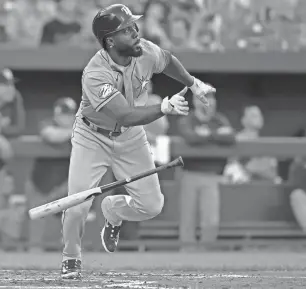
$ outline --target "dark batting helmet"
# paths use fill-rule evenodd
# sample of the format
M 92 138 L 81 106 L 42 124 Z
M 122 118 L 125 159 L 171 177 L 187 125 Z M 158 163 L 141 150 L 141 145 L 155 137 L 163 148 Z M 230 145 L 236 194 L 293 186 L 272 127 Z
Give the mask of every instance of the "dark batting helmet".
M 92 27 L 93 32 L 96 38 L 101 42 L 104 38 L 104 37 L 113 32 L 121 30 L 127 27 L 142 17 L 144 15 L 133 15 L 129 8 L 127 6 L 120 4 L 115 4 L 107 7 L 99 11 L 93 20 Z

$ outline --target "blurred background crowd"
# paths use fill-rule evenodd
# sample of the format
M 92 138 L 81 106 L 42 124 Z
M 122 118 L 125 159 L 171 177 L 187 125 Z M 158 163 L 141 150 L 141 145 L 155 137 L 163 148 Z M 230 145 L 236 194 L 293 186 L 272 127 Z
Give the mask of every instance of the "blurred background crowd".
M 222 148 L 234 146 L 241 141 L 256 141 L 262 137 L 295 137 L 301 139 L 306 137 L 305 96 L 305 82 L 303 72 L 292 75 L 285 73 L 287 67 L 282 68 L 282 73 L 231 73 L 222 71 L 222 59 L 214 72 L 207 71 L 205 59 L 193 52 L 206 52 L 224 54 L 233 51 L 260 51 L 259 55 L 273 55 L 273 51 L 294 52 L 296 56 L 306 47 L 306 0 L 99 0 L 0 0 L 0 246 L 27 240 L 32 248 L 51 243 L 60 244 L 60 214 L 30 223 L 26 213 L 29 208 L 66 196 L 69 161 L 70 140 L 74 118 L 81 96 L 80 80 L 82 67 L 69 66 L 75 58 L 65 58 L 64 50 L 73 55 L 69 47 L 84 48 L 84 60 L 89 50 L 100 49 L 91 31 L 91 21 L 100 8 L 115 3 L 124 3 L 136 14 L 145 14 L 139 22 L 141 36 L 170 51 L 187 54 L 203 64 L 203 70 L 195 69 L 200 79 L 217 87 L 217 95 L 210 98 L 210 107 L 206 108 L 188 92 L 191 111 L 187 118 L 164 117 L 145 127 L 157 166 L 167 162 L 171 159 L 171 137 L 178 137 L 190 147 L 205 148 L 211 144 Z M 276 229 L 280 237 L 301 230 L 306 231 L 306 157 L 285 157 L 278 159 L 270 156 L 252 157 L 222 157 L 197 155 L 190 157 L 184 157 L 185 167 L 179 176 L 174 171 L 160 175 L 163 192 L 167 199 L 164 210 L 153 227 L 145 227 L 147 236 L 156 239 L 178 238 L 182 242 L 194 244 L 198 241 L 215 242 L 226 223 L 236 237 L 247 232 L 248 236 L 259 228 L 266 231 L 262 235 L 267 236 Z M 149 103 L 154 104 L 161 102 L 162 98 L 179 90 L 178 83 L 161 75 L 156 75 L 148 85 Z M 86 239 L 90 244 L 96 239 L 100 250 L 100 239 L 97 227 L 103 225 L 102 213 L 93 207 L 88 217 L 89 227 Z M 37 58 L 32 54 L 27 63 L 20 66 L 13 56 L 14 67 L 2 67 L 1 61 L 7 63 L 4 54 L 13 53 L 22 60 L 29 56 L 28 51 L 32 48 L 41 51 L 42 58 Z M 131 222 L 124 225 L 122 239 L 136 239 L 141 237 L 140 224 Z M 111 183 L 114 179 L 110 171 L 101 183 Z M 246 231 L 234 233 L 242 222 Z M 58 70 L 52 64 L 56 57 L 56 63 L 64 63 Z M 48 53 L 55 47 L 56 53 L 50 60 Z M 121 187 L 112 194 L 127 193 Z M 44 68 L 40 66 L 40 59 L 46 60 Z M 51 46 L 51 50 L 43 50 L 43 46 Z M 257 61 L 253 59 L 252 65 L 257 68 Z M 70 68 L 66 70 L 65 62 Z M 61 154 L 64 149 L 67 155 Z
M 140 21 L 142 36 L 153 41 L 163 47 L 172 50 L 221 51 L 228 49 L 283 50 L 300 50 L 305 48 L 306 42 L 306 2 L 302 0 L 149 0 L 124 0 L 118 1 L 108 0 L 0 0 L 0 45 L 7 45 L 36 47 L 47 44 L 58 45 L 69 45 L 88 46 L 97 45 L 91 34 L 91 20 L 99 8 L 114 3 L 122 3 L 128 5 L 134 13 L 144 14 L 144 18 Z

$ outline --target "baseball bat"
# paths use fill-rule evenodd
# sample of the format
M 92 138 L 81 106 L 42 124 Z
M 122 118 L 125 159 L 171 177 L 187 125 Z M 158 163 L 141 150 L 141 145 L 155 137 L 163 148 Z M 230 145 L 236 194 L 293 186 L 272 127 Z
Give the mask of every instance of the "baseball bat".
M 178 157 L 178 158 L 166 164 L 131 177 L 98 187 L 90 189 L 74 194 L 68 196 L 46 204 L 33 208 L 29 210 L 29 216 L 31 220 L 42 218 L 49 215 L 58 213 L 72 207 L 93 199 L 95 197 L 103 193 L 111 190 L 154 174 L 170 168 L 180 166 L 184 166 L 184 163 L 182 157 Z

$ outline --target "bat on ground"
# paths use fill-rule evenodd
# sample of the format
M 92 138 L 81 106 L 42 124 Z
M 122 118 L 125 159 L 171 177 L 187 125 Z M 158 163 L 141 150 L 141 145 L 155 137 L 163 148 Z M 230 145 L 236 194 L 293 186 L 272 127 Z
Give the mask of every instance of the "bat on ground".
M 32 220 L 42 218 L 49 215 L 58 213 L 67 209 L 85 202 L 91 200 L 97 196 L 105 192 L 112 190 L 116 188 L 138 180 L 170 168 L 180 166 L 184 166 L 184 163 L 182 157 L 178 157 L 178 158 L 166 164 L 131 177 L 98 187 L 90 189 L 74 194 L 68 196 L 46 204 L 33 208 L 29 210 L 29 216 Z

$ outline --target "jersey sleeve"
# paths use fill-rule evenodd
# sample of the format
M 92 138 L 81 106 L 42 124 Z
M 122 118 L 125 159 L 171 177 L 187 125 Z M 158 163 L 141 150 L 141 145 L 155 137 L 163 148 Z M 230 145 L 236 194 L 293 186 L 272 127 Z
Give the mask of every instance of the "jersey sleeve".
M 168 51 L 161 48 L 155 44 L 150 41 L 146 40 L 146 43 L 149 49 L 150 54 L 154 63 L 153 69 L 153 73 L 157 74 L 162 72 L 166 67 L 169 63 L 171 58 L 171 53 Z
M 114 84 L 113 78 L 111 74 L 103 71 L 99 72 L 88 72 L 83 74 L 82 79 L 82 85 L 83 93 L 86 95 L 92 106 L 96 111 L 100 111 L 106 104 L 120 93 L 115 87 Z

